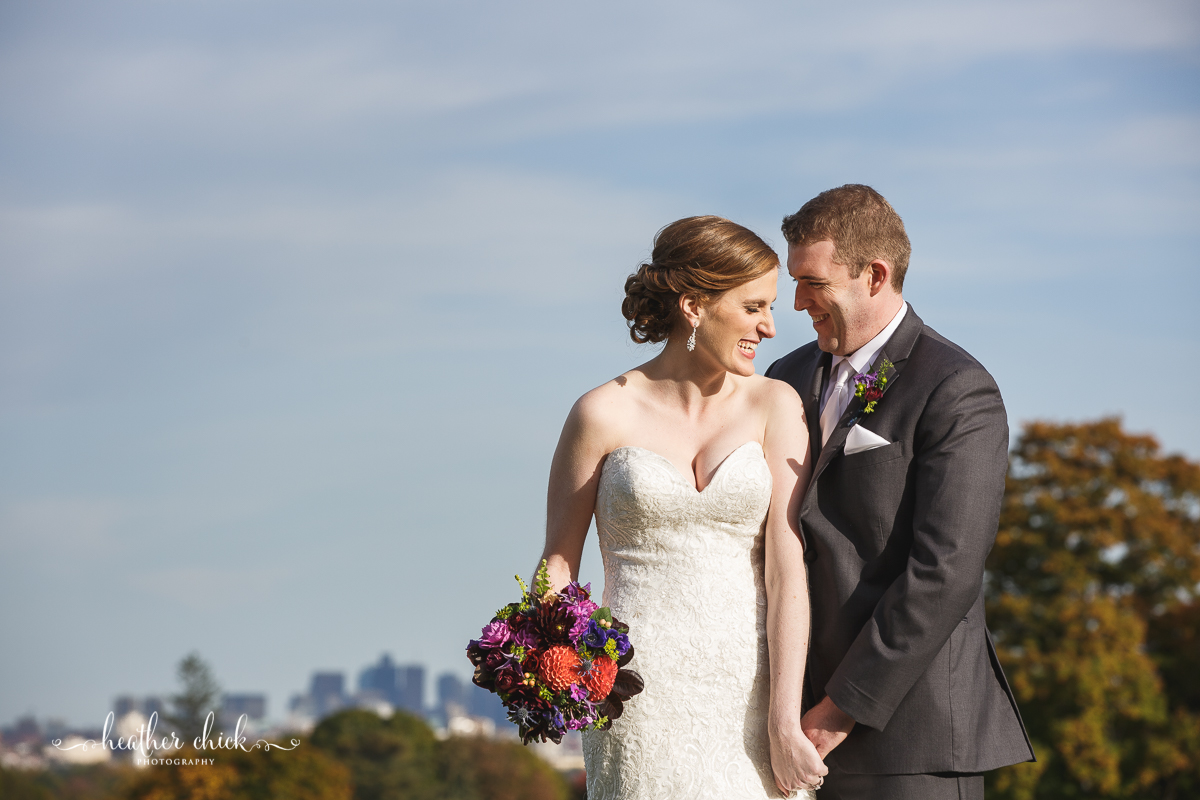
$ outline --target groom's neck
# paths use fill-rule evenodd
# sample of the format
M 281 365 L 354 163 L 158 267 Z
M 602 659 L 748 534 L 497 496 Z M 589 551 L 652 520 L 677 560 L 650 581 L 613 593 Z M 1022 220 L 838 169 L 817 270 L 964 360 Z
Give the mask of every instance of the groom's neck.
M 868 313 L 859 319 L 853 331 L 847 331 L 848 348 L 839 348 L 835 354 L 849 357 L 873 340 L 886 329 L 903 307 L 905 302 L 900 294 L 890 291 L 872 298 L 866 309 Z

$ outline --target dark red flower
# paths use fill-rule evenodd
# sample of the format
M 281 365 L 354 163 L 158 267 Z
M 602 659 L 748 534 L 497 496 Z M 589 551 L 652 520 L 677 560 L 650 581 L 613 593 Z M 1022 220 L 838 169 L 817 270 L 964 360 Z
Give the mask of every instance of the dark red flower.
M 535 622 L 537 632 L 541 635 L 543 645 L 552 644 L 568 644 L 571 630 L 575 623 L 575 619 L 566 605 L 561 603 L 547 604 L 542 605 L 538 610 Z

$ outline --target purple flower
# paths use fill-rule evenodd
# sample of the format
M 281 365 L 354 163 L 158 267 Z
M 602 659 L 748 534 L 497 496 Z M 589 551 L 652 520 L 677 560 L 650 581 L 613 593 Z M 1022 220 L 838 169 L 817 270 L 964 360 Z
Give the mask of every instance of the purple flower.
M 532 625 L 532 624 L 513 630 L 511 642 L 515 645 L 527 648 L 535 648 L 538 644 L 538 636 Z
M 511 653 L 502 653 L 504 663 L 498 668 L 498 672 L 504 670 L 514 673 L 518 677 L 523 675 L 523 661 Z
M 594 612 L 600 607 L 590 600 L 590 583 L 581 587 L 577 582 L 572 582 L 565 587 L 561 593 L 568 601 L 571 605 L 576 606 L 589 617 Z
M 575 582 L 571 582 L 561 592 L 566 609 L 574 616 L 575 620 L 570 632 L 570 637 L 574 642 L 587 631 L 591 616 L 599 607 L 590 600 L 590 583 L 582 586 Z
M 587 690 L 578 684 L 571 684 L 569 688 L 569 694 L 573 701 L 582 701 L 586 699 L 588 695 Z
M 582 600 L 586 600 L 590 595 L 590 583 L 581 586 L 577 581 L 572 581 L 566 585 L 560 593 L 570 601 L 575 602 Z
M 614 641 L 618 655 L 624 656 L 630 647 L 628 636 L 613 629 L 609 629 L 607 638 Z
M 575 622 L 571 626 L 571 630 L 569 634 L 571 638 L 571 642 L 578 642 L 583 634 L 587 632 L 589 622 L 592 621 L 592 613 L 579 607 L 574 607 L 568 606 L 568 612 L 575 617 Z
M 603 648 L 608 636 L 608 630 L 602 627 L 599 623 L 594 620 L 589 620 L 589 624 L 587 627 L 582 639 L 583 643 L 589 647 L 599 649 Z
M 578 730 L 586 727 L 596 721 L 597 715 L 595 706 L 583 699 L 577 707 L 571 709 L 566 720 L 566 728 L 573 730 Z
M 503 646 L 512 637 L 512 630 L 506 621 L 497 619 L 484 626 L 479 642 L 485 646 L 495 648 Z
M 858 416 L 873 413 L 878 402 L 882 397 L 888 382 L 887 373 L 894 369 L 894 365 L 885 357 L 874 373 L 860 373 L 855 376 L 855 396 L 863 400 L 865 404 L 854 420 L 856 422 Z

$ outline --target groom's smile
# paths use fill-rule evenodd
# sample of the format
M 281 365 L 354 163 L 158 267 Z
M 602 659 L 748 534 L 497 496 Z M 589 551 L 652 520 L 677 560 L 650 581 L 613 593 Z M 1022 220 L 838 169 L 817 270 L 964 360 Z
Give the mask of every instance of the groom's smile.
M 805 245 L 796 245 L 789 248 L 788 259 L 788 271 L 796 282 L 795 309 L 809 314 L 818 337 L 818 346 L 824 351 L 840 355 L 846 355 L 862 344 L 853 334 L 856 326 L 850 323 L 856 318 L 855 311 L 858 307 L 859 282 L 851 278 L 847 266 L 834 261 L 835 249 L 832 241 L 824 240 Z

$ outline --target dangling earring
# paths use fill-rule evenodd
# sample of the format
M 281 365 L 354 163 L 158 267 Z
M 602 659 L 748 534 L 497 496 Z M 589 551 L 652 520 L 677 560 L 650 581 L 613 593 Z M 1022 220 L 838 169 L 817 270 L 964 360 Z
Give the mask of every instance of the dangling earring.
M 693 323 L 693 330 L 689 338 L 686 343 L 686 347 L 689 352 L 694 351 L 696 344 L 696 331 L 698 327 L 698 321 Z

